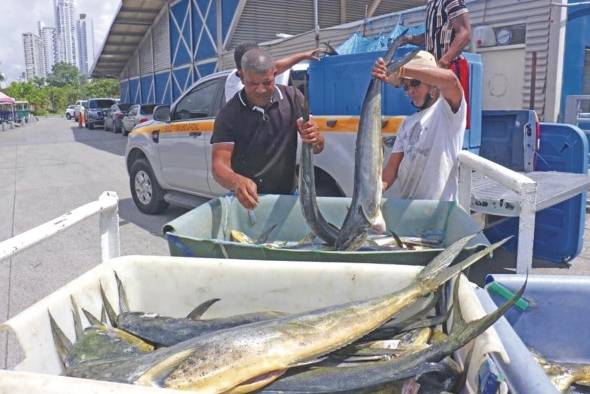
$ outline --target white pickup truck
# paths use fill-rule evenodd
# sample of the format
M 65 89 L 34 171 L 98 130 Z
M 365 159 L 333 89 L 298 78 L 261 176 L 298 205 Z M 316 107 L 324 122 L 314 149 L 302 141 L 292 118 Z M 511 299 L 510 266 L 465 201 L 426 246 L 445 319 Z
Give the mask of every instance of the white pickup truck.
M 229 192 L 215 181 L 211 172 L 211 149 L 210 140 L 215 117 L 224 103 L 224 82 L 231 71 L 223 71 L 200 79 L 171 106 L 158 106 L 154 113 L 154 120 L 135 127 L 129 136 L 126 152 L 126 163 L 130 178 L 130 186 L 134 203 L 144 213 L 158 213 L 165 209 L 169 203 L 191 208 L 201 201 L 196 197 L 215 197 Z M 325 150 L 315 157 L 315 176 L 318 195 L 329 196 L 352 196 L 355 142 L 359 116 L 322 116 L 314 117 L 326 139 Z M 383 117 L 384 146 L 387 151 L 392 147 L 394 136 L 404 117 Z M 290 80 L 296 87 L 302 83 L 306 70 L 290 71 Z

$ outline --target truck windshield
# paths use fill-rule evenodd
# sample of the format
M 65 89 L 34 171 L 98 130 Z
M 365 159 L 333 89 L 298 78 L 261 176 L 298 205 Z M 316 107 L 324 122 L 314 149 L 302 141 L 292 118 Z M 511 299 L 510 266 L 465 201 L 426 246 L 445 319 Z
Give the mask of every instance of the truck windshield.
M 89 108 L 96 108 L 107 109 L 111 107 L 114 103 L 114 100 L 90 100 Z

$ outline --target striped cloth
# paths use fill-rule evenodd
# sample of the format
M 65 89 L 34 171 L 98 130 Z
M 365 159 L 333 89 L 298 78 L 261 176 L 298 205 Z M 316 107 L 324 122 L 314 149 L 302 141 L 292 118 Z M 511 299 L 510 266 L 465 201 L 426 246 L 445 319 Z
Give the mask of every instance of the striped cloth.
M 426 49 L 433 54 L 437 61 L 445 54 L 454 38 L 454 32 L 452 28 L 451 21 L 458 16 L 468 12 L 463 0 L 428 0 L 426 12 L 426 31 L 425 35 Z

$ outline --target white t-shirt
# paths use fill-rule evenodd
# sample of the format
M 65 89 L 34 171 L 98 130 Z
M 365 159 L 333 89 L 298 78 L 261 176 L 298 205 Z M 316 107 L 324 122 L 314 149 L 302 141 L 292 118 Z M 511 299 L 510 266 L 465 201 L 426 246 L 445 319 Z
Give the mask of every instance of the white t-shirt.
M 391 153 L 403 152 L 404 156 L 399 167 L 397 177 L 392 186 L 392 194 L 397 197 L 412 199 L 424 199 L 450 201 L 456 200 L 458 184 L 457 156 L 462 148 L 466 123 L 466 103 L 463 97 L 458 111 L 454 113 L 446 99 L 441 96 L 431 107 L 406 118 L 401 126 Z
M 228 76 L 225 83 L 225 98 L 226 102 L 228 101 L 238 92 L 244 87 L 241 80 L 237 75 L 237 69 L 234 69 Z M 284 72 L 275 77 L 275 84 L 288 85 L 289 73 Z

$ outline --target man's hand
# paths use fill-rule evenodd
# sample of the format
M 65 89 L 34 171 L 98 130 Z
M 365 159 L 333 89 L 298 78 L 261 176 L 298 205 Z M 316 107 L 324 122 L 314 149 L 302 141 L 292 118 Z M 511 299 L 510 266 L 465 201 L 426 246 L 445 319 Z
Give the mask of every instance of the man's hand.
M 385 62 L 382 58 L 378 58 L 372 70 L 372 76 L 383 81 L 387 83 L 388 81 L 389 76 L 387 71 L 387 67 Z
M 324 141 L 324 137 L 319 133 L 319 128 L 311 116 L 310 117 L 309 121 L 304 123 L 302 118 L 297 119 L 297 128 L 303 142 L 304 143 L 311 144 L 313 145 L 314 153 L 320 153 L 323 149 Z
M 326 48 L 317 48 L 312 50 L 306 51 L 302 53 L 304 58 L 304 60 L 320 60 L 320 55 L 328 52 Z
M 244 208 L 249 209 L 253 209 L 257 207 L 258 201 L 257 186 L 255 182 L 248 178 L 237 174 L 237 179 L 234 185 L 234 192 L 239 201 Z
M 449 69 L 450 65 L 450 61 L 448 61 L 444 56 L 440 58 L 437 63 L 440 68 Z

